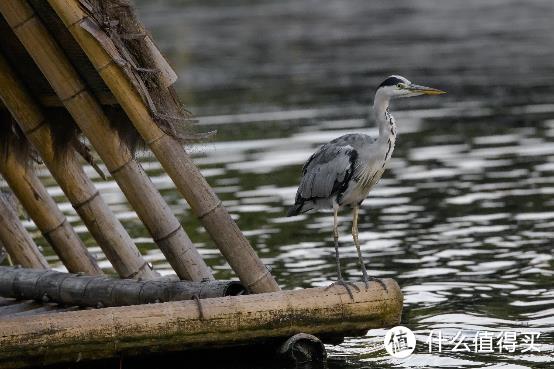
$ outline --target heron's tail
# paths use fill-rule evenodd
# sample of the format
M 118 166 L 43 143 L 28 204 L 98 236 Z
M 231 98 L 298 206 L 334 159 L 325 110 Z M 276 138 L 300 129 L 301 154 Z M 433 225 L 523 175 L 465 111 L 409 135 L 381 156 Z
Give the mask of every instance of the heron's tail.
M 293 216 L 308 212 L 309 211 L 313 209 L 314 209 L 314 205 L 312 201 L 307 201 L 304 199 L 300 199 L 293 205 L 289 208 L 287 213 L 287 217 Z
M 302 203 L 298 204 L 298 203 L 288 208 L 287 217 L 294 216 L 300 214 L 303 205 Z

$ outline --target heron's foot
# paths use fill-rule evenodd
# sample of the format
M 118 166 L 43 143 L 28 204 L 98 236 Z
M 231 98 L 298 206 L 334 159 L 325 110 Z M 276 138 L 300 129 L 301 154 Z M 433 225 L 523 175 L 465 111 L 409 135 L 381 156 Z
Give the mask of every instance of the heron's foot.
M 381 279 L 375 277 L 364 275 L 364 276 L 363 280 L 367 290 L 368 286 L 369 288 L 369 283 L 370 281 L 375 282 L 381 285 L 386 292 L 388 292 L 387 286 L 385 284 Z
M 327 290 L 336 285 L 343 286 L 347 291 L 351 299 L 354 300 L 353 294 L 351 290 L 351 287 L 358 292 L 360 292 L 360 291 L 359 287 L 354 284 L 355 283 L 344 281 L 343 279 L 339 279 L 330 285 L 325 288 L 325 290 Z

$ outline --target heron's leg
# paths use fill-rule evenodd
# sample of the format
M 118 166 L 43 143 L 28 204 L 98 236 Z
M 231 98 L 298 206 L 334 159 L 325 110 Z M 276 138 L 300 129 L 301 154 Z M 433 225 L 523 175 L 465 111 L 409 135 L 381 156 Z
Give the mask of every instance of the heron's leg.
M 338 280 L 330 285 L 326 287 L 326 290 L 330 288 L 335 285 L 340 285 L 344 287 L 353 301 L 354 298 L 349 286 L 351 286 L 359 292 L 359 288 L 354 284 L 343 280 L 340 266 L 339 247 L 338 236 L 339 238 L 338 231 L 338 206 L 334 210 L 334 221 L 333 232 L 334 242 L 336 261 Z
M 340 262 L 339 251 L 339 247 L 338 220 L 338 208 L 334 210 L 333 236 L 334 238 L 334 244 L 337 270 L 338 280 L 341 281 L 343 280 L 341 271 Z
M 367 271 L 365 265 L 361 251 L 358 236 L 358 222 L 359 206 L 357 205 L 353 207 L 353 213 L 352 234 L 354 243 L 356 247 L 359 261 L 362 271 L 363 277 L 363 281 L 368 289 L 368 283 L 370 280 L 378 282 L 386 291 L 387 289 L 386 285 L 380 280 L 374 277 L 368 277 Z
M 353 240 L 356 247 L 359 261 L 362 271 L 363 276 L 363 280 L 366 285 L 366 289 L 368 286 L 368 277 L 363 258 L 361 252 L 358 236 L 358 220 L 359 206 L 353 206 L 353 213 L 352 234 Z

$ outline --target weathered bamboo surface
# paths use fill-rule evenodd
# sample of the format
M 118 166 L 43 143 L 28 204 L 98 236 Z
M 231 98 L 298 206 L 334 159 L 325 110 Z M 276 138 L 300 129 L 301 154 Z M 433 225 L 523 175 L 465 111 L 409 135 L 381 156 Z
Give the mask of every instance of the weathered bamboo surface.
M 14 32 L 56 93 L 76 123 L 87 137 L 124 193 L 133 208 L 175 271 L 181 278 L 199 281 L 213 278 L 211 269 L 207 266 L 180 224 L 141 167 L 134 159 L 131 152 L 111 125 L 100 105 L 37 15 L 25 0 L 0 2 L 0 11 Z
M 22 300 L 36 300 L 59 303 L 68 306 L 95 307 L 105 307 L 135 305 L 162 302 L 188 300 L 195 298 L 210 298 L 242 294 L 245 290 L 239 282 L 229 281 L 213 281 L 199 282 L 167 280 L 163 279 L 144 281 L 118 279 L 101 276 L 88 276 L 59 272 L 51 270 L 28 269 L 0 266 L 0 296 L 14 298 Z
M 0 196 L 0 239 L 14 262 L 23 266 L 31 268 L 39 268 L 44 269 L 48 268 L 48 264 L 30 235 L 20 222 L 18 215 L 1 193 Z
M 354 290 L 352 300 L 343 287 L 317 288 L 242 296 L 217 298 L 201 300 L 200 307 L 196 301 L 184 301 L 126 307 L 120 307 L 17 318 L 0 321 L 0 368 L 13 368 L 102 358 L 151 352 L 170 351 L 246 343 L 282 337 L 287 338 L 299 332 L 316 335 L 362 335 L 369 329 L 396 325 L 400 319 L 403 298 L 397 283 L 391 279 L 385 279 L 388 292 L 377 283 L 373 283 L 366 289 L 363 283 L 358 283 L 359 291 Z
M 181 144 L 165 133 L 156 125 L 141 98 L 112 56 L 108 54 L 104 48 L 108 48 L 112 54 L 117 54 L 117 49 L 99 27 L 85 14 L 76 0 L 49 0 L 49 3 L 72 34 L 95 67 L 145 141 L 148 145 L 191 207 L 192 211 L 200 220 L 232 268 L 245 286 L 253 293 L 270 292 L 279 290 L 279 286 L 224 207 Z M 88 32 L 93 32 L 98 38 L 102 38 L 102 45 Z
M 57 156 L 52 132 L 44 114 L 20 82 L 4 57 L 0 54 L 0 98 L 17 122 L 28 139 L 39 152 L 44 162 L 68 198 L 118 274 L 124 278 L 152 278 L 156 275 L 151 270 L 128 234 L 104 201 L 92 182 L 85 174 L 74 149 L 68 149 L 61 160 Z M 0 6 L 7 3 L 0 1 Z
M 0 172 L 18 199 L 52 247 L 63 263 L 70 272 L 81 272 L 91 275 L 98 275 L 103 273 L 96 262 L 67 220 L 36 175 L 31 165 L 27 165 L 14 154 L 9 147 L 4 149 L 4 154 L 0 161 Z

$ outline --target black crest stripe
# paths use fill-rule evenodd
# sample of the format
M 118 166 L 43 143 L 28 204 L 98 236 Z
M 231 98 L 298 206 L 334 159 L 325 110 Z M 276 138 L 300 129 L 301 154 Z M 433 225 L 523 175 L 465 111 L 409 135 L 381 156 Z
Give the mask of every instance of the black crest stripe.
M 396 77 L 389 77 L 379 85 L 379 89 L 380 87 L 389 86 L 393 86 L 399 83 L 404 83 L 404 81 Z

